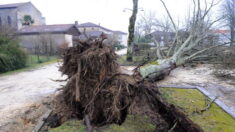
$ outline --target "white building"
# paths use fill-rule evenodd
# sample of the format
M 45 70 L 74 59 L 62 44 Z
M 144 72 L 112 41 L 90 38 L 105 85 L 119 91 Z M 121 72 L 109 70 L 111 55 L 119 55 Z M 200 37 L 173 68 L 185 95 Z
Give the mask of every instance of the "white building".
M 127 46 L 127 33 L 126 33 L 119 31 L 114 31 L 110 29 L 104 27 L 90 22 L 86 22 L 88 23 L 83 23 L 78 25 L 78 28 L 81 33 L 85 33 L 90 37 L 97 38 L 95 37 L 100 37 L 102 34 L 103 33 L 113 38 L 117 38 L 120 43 L 121 44 L 125 46 Z M 85 36 L 81 36 L 82 38 Z

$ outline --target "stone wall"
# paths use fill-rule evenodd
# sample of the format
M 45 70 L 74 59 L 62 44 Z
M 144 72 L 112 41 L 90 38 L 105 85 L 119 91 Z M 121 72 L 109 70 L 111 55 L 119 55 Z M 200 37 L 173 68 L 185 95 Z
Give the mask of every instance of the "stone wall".
M 0 9 L 0 17 L 2 26 L 6 27 L 7 26 L 15 28 L 17 27 L 17 14 L 16 16 L 17 12 L 17 9 L 13 8 L 11 9 Z M 10 26 L 8 22 L 8 16 L 11 20 L 10 19 L 11 23 Z
M 41 46 L 41 45 L 46 43 L 48 45 L 52 44 L 55 49 L 56 49 L 60 48 L 63 44 L 67 43 L 69 47 L 73 45 L 72 42 L 73 42 L 72 37 L 72 35 L 66 34 L 36 34 L 32 35 L 22 35 L 18 36 L 18 37 L 20 41 L 20 45 L 24 48 L 28 50 L 30 52 L 34 52 L 35 46 Z

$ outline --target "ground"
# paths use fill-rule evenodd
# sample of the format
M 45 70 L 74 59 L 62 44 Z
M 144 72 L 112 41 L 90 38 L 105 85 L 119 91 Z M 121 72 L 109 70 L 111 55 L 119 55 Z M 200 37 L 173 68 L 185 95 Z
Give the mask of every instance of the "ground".
M 46 66 L 32 70 L 11 75 L 1 76 L 0 79 L 0 127 L 0 131 L 12 131 L 13 128 L 19 131 L 24 131 L 26 126 L 30 125 L 30 129 L 35 125 L 36 121 L 33 122 L 28 120 L 33 118 L 38 119 L 47 109 L 45 104 L 47 104 L 47 100 L 50 100 L 50 96 L 59 88 L 62 83 L 51 81 L 58 79 L 62 79 L 61 74 L 58 70 L 58 64 L 52 64 L 47 66 Z M 230 81 L 224 81 L 216 78 L 213 74 L 213 68 L 209 65 L 200 65 L 193 68 L 184 67 L 180 67 L 176 69 L 163 81 L 159 82 L 159 85 L 179 84 L 182 85 L 199 85 L 204 87 L 213 94 L 218 94 L 220 99 L 222 99 L 231 109 L 235 110 L 235 88 L 234 84 Z M 128 69 L 133 69 L 133 67 L 125 67 Z M 21 124 L 19 123 L 21 120 Z M 216 85 L 217 87 L 213 86 Z M 20 127 L 17 129 L 15 128 Z
M 49 96 L 50 95 L 56 91 L 56 89 L 60 88 L 62 83 L 56 82 L 51 80 L 53 80 L 62 79 L 61 74 L 58 70 L 58 65 L 59 64 L 55 63 L 43 67 L 28 71 L 0 77 L 0 127 L 0 131 L 5 131 L 7 130 L 9 125 L 11 125 L 14 120 L 21 117 L 21 113 L 23 113 L 33 107 L 38 108 L 42 99 L 48 98 Z

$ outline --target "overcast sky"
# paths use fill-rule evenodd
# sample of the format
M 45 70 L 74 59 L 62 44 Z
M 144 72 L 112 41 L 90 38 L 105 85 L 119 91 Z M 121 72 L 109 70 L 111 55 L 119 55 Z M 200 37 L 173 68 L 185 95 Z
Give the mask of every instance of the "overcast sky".
M 42 13 L 45 18 L 46 16 L 46 24 L 66 24 L 73 23 L 77 21 L 80 23 L 88 22 L 92 22 L 108 28 L 114 30 L 119 30 L 127 32 L 128 26 L 129 18 L 131 14 L 131 11 L 122 12 L 124 8 L 132 8 L 132 0 L 31 0 L 31 1 Z M 167 6 L 175 19 L 179 18 L 184 16 L 190 5 L 189 2 L 191 0 L 165 0 Z M 152 11 L 156 13 L 157 16 L 162 16 L 165 12 L 162 5 L 159 0 L 139 0 L 139 7 L 143 8 L 145 12 Z M 28 2 L 29 0 L 0 0 L 0 4 L 15 3 L 24 2 Z M 139 15 L 142 15 L 144 12 L 140 10 Z

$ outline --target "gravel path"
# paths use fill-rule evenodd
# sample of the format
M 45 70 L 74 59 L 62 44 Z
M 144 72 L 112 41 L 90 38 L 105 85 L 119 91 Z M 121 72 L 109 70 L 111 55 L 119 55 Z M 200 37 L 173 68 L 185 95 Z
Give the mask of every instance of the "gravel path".
M 62 83 L 51 81 L 53 80 L 62 79 L 61 74 L 58 70 L 58 64 L 54 63 L 56 64 L 52 64 L 39 68 L 29 71 L 14 74 L 0 77 L 0 128 L 4 125 L 10 120 L 14 119 L 17 114 L 24 109 L 26 109 L 31 105 L 42 99 L 55 92 L 58 87 L 59 89 L 62 84 Z

